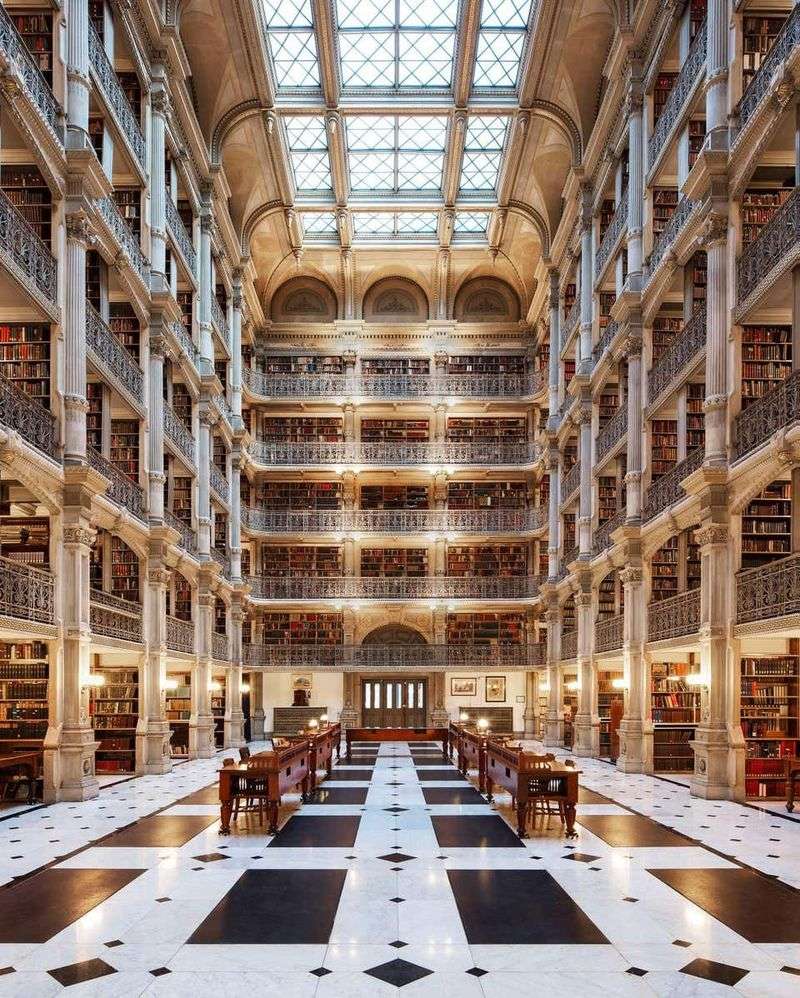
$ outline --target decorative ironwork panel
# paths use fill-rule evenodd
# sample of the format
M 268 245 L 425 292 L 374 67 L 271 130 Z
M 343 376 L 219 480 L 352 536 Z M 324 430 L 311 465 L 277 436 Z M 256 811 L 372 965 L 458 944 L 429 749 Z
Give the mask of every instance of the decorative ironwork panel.
M 654 246 L 644 268 L 644 284 L 647 284 L 657 269 L 661 261 L 687 222 L 693 210 L 700 203 L 691 200 L 686 197 L 682 197 Z
M 51 624 L 55 622 L 55 595 L 54 578 L 51 573 L 7 558 L 0 558 L 0 615 L 13 618 Z
M 761 282 L 770 275 L 775 268 L 781 265 L 787 266 L 793 254 L 796 255 L 800 244 L 800 188 L 795 187 L 791 195 L 759 233 L 757 237 L 749 246 L 745 247 L 737 262 L 737 301 L 740 306 L 758 287 Z
M 577 630 L 562 633 L 561 640 L 561 660 L 574 659 L 577 655 L 577 644 L 578 634 Z
M 228 504 L 230 499 L 230 490 L 228 481 L 216 466 L 212 463 L 210 466 L 209 480 L 211 489 L 223 503 Z
M 173 322 L 171 327 L 174 335 L 182 351 L 192 364 L 197 371 L 200 365 L 200 353 L 198 348 L 192 340 L 183 324 L 178 322 Z
M 229 661 L 229 642 L 228 635 L 212 632 L 212 655 L 215 660 L 224 661 Z
M 778 429 L 785 429 L 797 423 L 800 418 L 800 372 L 796 372 L 766 395 L 755 401 L 735 418 L 735 458 L 739 459 L 770 439 Z
M 579 546 L 576 544 L 564 552 L 563 561 L 564 567 L 578 560 L 580 551 Z M 564 573 L 568 575 L 568 572 Z
M 230 330 L 227 320 L 219 303 L 215 296 L 211 295 L 211 319 L 220 336 L 226 345 L 229 351 L 231 347 Z
M 600 432 L 595 440 L 595 461 L 600 462 L 616 445 L 627 433 L 627 407 L 623 406 L 618 409 Z
M 25 284 L 29 286 L 33 295 L 40 294 L 53 305 L 58 304 L 57 275 L 57 264 L 50 250 L 12 203 L 6 193 L 0 189 L 0 254 L 8 260 L 12 271 L 18 271 Z
M 194 622 L 181 619 L 171 616 L 166 617 L 166 646 L 170 650 L 189 654 L 193 654 L 195 649 L 195 627 Z
M 89 54 L 90 64 L 100 83 L 106 102 L 118 126 L 125 137 L 143 171 L 147 171 L 146 156 L 146 145 L 144 137 L 111 62 L 96 31 L 90 22 L 89 27 Z
M 599 280 L 623 232 L 627 228 L 628 214 L 628 188 L 626 187 L 622 193 L 615 209 L 614 215 L 605 233 L 595 256 L 595 270 L 594 275 L 595 283 Z
M 214 547 L 210 547 L 210 558 L 220 566 L 225 576 L 230 578 L 230 558 L 222 551 Z
M 110 485 L 105 494 L 110 499 L 129 510 L 137 519 L 146 522 L 147 516 L 145 491 L 136 483 L 93 448 L 88 448 L 89 463 L 93 468 L 109 480 Z
M 735 141 L 760 104 L 771 90 L 776 69 L 789 57 L 795 47 L 800 46 L 800 9 L 796 4 L 772 46 L 762 61 L 758 71 L 751 81 L 742 97 L 734 114 L 733 134 L 731 138 Z
M 674 386 L 677 375 L 696 359 L 701 351 L 705 349 L 707 336 L 706 317 L 706 306 L 704 305 L 697 309 L 650 371 L 648 375 L 648 399 L 651 406 L 658 400 L 662 393 Z
M 561 505 L 567 504 L 573 498 L 580 488 L 581 466 L 581 462 L 577 460 L 572 467 L 564 476 L 562 483 L 562 492 Z
M 0 423 L 17 433 L 31 445 L 58 463 L 61 461 L 60 449 L 57 441 L 56 422 L 51 412 L 0 373 Z
M 766 565 L 738 573 L 736 581 L 736 594 L 737 620 L 739 624 L 800 613 L 800 554 L 794 554 Z
M 144 284 L 147 285 L 149 281 L 149 262 L 142 252 L 139 242 L 133 231 L 121 214 L 115 200 L 109 196 L 96 201 L 96 204 L 100 214 L 119 245 L 128 257 L 131 264 Z
M 595 652 L 600 653 L 619 649 L 623 647 L 624 631 L 624 613 L 598 621 L 595 624 Z
M 63 111 L 44 77 L 5 7 L 0 3 L 0 51 L 12 74 L 21 82 L 22 88 L 60 142 L 63 146 Z
M 651 170 L 659 157 L 671 133 L 686 111 L 686 105 L 690 95 L 694 92 L 705 73 L 707 39 L 706 20 L 697 30 L 691 44 L 685 61 L 669 95 L 648 142 L 648 165 Z
M 651 520 L 668 507 L 685 497 L 685 492 L 681 486 L 680 482 L 701 466 L 704 458 L 704 448 L 698 448 L 691 453 L 670 471 L 653 482 L 646 491 L 644 502 L 643 517 L 645 522 Z
M 426 464 L 434 463 L 464 465 L 512 465 L 533 463 L 538 457 L 538 445 L 532 442 L 505 443 L 473 441 L 463 442 L 371 442 L 340 441 L 300 443 L 287 443 L 271 441 L 253 441 L 247 446 L 252 459 L 266 465 L 289 465 L 359 463 L 384 466 Z
M 195 462 L 195 441 L 190 431 L 168 403 L 163 402 L 164 420 L 164 431 L 166 436 L 189 461 L 193 466 Z
M 197 554 L 197 538 L 196 533 L 187 523 L 176 516 L 168 510 L 164 510 L 164 520 L 166 524 L 180 534 L 180 546 L 190 554 Z
M 124 600 L 100 590 L 90 590 L 90 625 L 92 634 L 139 643 L 142 641 L 142 604 Z
M 286 600 L 303 599 L 335 599 L 352 598 L 394 600 L 427 598 L 456 599 L 527 599 L 537 596 L 539 580 L 535 577 L 460 577 L 434 576 L 412 577 L 328 577 L 294 578 L 253 576 L 246 579 L 254 598 Z
M 165 197 L 166 206 L 166 219 L 168 228 L 192 275 L 196 275 L 197 271 L 196 262 L 196 254 L 191 235 L 187 230 L 169 193 Z
M 652 642 L 674 638 L 695 633 L 699 629 L 700 621 L 701 595 L 700 588 L 678 594 L 671 597 L 648 605 L 648 640 Z
M 347 669 L 437 669 L 441 670 L 469 668 L 476 669 L 524 669 L 544 661 L 543 645 L 527 646 L 523 644 L 490 646 L 476 645 L 310 645 L 278 646 L 250 644 L 243 647 L 244 666 L 278 669 L 320 668 Z
M 604 330 L 602 335 L 593 349 L 592 356 L 593 367 L 597 365 L 605 352 L 613 341 L 619 329 L 619 324 L 615 321 L 610 321 Z
M 87 348 L 116 381 L 120 383 L 137 401 L 144 401 L 144 374 L 129 352 L 109 328 L 91 303 L 87 301 L 86 306 L 87 328 Z
M 626 519 L 626 510 L 620 510 L 612 517 L 599 526 L 594 532 L 593 539 L 593 554 L 597 556 L 612 546 L 612 534 L 624 524 Z
M 571 307 L 562 325 L 561 336 L 561 351 L 566 346 L 577 327 L 580 321 L 581 311 L 581 301 L 580 296 L 577 296 L 575 301 Z

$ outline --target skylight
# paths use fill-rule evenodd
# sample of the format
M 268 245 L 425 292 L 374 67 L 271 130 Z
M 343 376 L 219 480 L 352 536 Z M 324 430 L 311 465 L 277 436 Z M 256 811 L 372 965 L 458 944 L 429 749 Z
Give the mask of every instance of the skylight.
M 469 116 L 468 125 L 462 164 L 461 183 L 461 194 L 495 194 L 508 122 L 506 117 L 494 115 L 492 116 Z
M 477 236 L 486 236 L 491 213 L 485 212 L 457 211 L 454 224 L 454 234 L 456 238 L 467 238 Z
M 356 212 L 352 214 L 355 237 L 380 237 L 406 239 L 425 237 L 432 238 L 437 235 L 439 212 L 432 211 L 428 212 Z
M 518 85 L 520 67 L 527 36 L 532 0 L 483 0 L 473 83 L 473 88 L 477 91 L 490 89 L 515 90 Z
M 353 115 L 346 118 L 346 129 L 351 191 L 356 194 L 379 193 L 387 194 L 396 193 L 441 195 L 447 119 L 443 116 L 379 116 Z
M 268 43 L 276 84 L 279 90 L 320 89 L 320 81 L 316 45 L 313 28 L 311 0 L 262 0 Z
M 336 236 L 338 233 L 338 229 L 335 216 L 333 212 L 304 212 L 300 215 L 302 222 L 303 230 L 305 235 L 314 237 L 329 236 Z
M 307 193 L 330 192 L 332 187 L 325 122 L 322 116 L 287 116 L 283 118 L 287 131 L 288 143 L 297 193 Z
M 346 89 L 366 88 L 392 91 L 413 90 L 449 90 L 452 84 L 458 0 L 336 0 L 342 86 Z

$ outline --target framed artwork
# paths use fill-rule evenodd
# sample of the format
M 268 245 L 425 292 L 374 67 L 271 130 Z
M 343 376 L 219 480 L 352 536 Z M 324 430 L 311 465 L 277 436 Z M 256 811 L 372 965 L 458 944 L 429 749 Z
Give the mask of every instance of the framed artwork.
M 313 674 L 298 674 L 293 676 L 292 681 L 292 690 L 302 690 L 308 693 L 312 691 L 313 678 Z
M 485 703 L 498 703 L 506 701 L 506 676 L 485 676 Z
M 477 678 L 473 677 L 465 677 L 463 678 L 451 677 L 451 696 L 459 696 L 472 697 L 477 695 Z
M 516 703 L 519 704 L 525 704 L 526 702 L 526 697 L 523 695 L 517 695 L 516 698 Z

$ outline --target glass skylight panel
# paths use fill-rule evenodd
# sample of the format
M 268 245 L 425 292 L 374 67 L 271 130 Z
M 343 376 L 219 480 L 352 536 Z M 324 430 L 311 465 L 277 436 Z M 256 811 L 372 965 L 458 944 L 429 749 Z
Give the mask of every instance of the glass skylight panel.
M 304 233 L 309 236 L 336 236 L 338 232 L 335 216 L 333 212 L 302 212 L 300 216 Z
M 396 230 L 398 235 L 436 235 L 438 228 L 438 212 L 403 212 L 396 215 Z
M 451 87 L 458 7 L 458 0 L 383 0 L 337 0 L 336 4 L 342 84 L 344 88 L 366 88 L 388 90 L 447 90 Z
M 435 238 L 438 228 L 438 211 L 418 212 L 390 212 L 353 212 L 354 235 L 358 237 L 411 239 L 416 238 Z
M 296 89 L 319 89 L 320 81 L 311 10 L 311 0 L 261 0 L 266 24 L 266 32 L 276 84 L 279 90 Z
M 485 212 L 457 211 L 454 226 L 454 233 L 458 236 L 475 236 L 473 235 L 485 236 L 487 231 L 490 217 L 490 212 Z
M 297 192 L 307 192 L 332 191 L 332 186 L 326 129 L 322 116 L 285 116 L 284 120 Z
M 395 216 L 392 212 L 355 212 L 353 216 L 354 232 L 356 236 L 375 235 L 394 235 Z
M 513 90 L 518 86 L 521 61 L 527 39 L 529 18 L 532 4 L 530 0 L 484 0 L 482 9 L 473 83 L 474 90 L 500 89 Z
M 471 193 L 494 193 L 496 189 L 508 121 L 505 116 L 469 116 L 462 166 L 460 187 L 462 192 Z
M 421 117 L 411 116 L 377 116 L 356 115 L 347 117 L 346 126 L 351 190 L 355 193 L 439 193 L 441 188 L 446 138 L 446 118 L 442 116 Z

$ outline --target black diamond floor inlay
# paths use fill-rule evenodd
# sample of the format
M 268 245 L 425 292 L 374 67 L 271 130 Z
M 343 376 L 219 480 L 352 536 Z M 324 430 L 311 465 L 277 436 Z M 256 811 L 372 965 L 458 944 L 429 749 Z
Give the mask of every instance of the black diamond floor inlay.
M 735 987 L 749 972 L 748 970 L 715 961 L 697 958 L 682 968 L 680 968 L 680 972 L 688 975 L 731 987 Z
M 319 978 L 326 976 L 333 972 L 328 969 L 323 967 L 319 967 L 310 971 L 311 974 Z
M 422 787 L 422 793 L 426 804 L 443 805 L 487 804 L 485 800 L 475 787 L 469 786 L 465 787 Z
M 578 852 L 573 852 L 562 857 L 562 859 L 575 861 L 577 862 L 590 863 L 599 859 L 599 857 L 594 855 Z
M 475 977 L 479 978 L 484 976 L 489 972 L 479 967 L 474 967 L 467 970 L 466 973 Z
M 399 988 L 431 975 L 434 971 L 398 958 L 363 972 L 386 983 Z
M 229 859 L 229 857 L 222 853 L 218 852 L 205 854 L 192 857 L 193 860 L 205 863 L 211 863 Z
M 416 857 L 397 852 L 396 852 L 378 857 L 380 859 L 388 862 L 399 863 L 414 859 Z
M 465 782 L 466 779 L 461 772 L 453 767 L 446 769 L 441 768 L 433 769 L 417 769 L 416 774 L 420 782 Z

